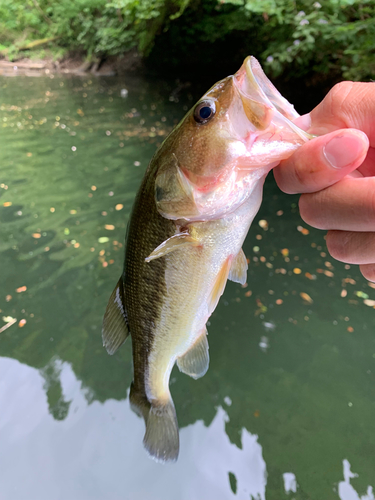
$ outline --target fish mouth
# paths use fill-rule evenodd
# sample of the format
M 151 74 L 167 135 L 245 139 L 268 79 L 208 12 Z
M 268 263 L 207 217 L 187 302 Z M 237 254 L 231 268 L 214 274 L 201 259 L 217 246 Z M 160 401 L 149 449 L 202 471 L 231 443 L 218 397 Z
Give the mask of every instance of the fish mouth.
M 304 143 L 314 137 L 298 127 L 292 122 L 300 116 L 295 110 L 293 105 L 286 100 L 278 91 L 264 73 L 260 64 L 254 56 L 248 56 L 240 69 L 234 76 L 234 83 L 241 99 L 244 110 L 247 117 L 258 130 L 266 130 L 273 120 L 274 121 L 281 123 L 295 133 Z

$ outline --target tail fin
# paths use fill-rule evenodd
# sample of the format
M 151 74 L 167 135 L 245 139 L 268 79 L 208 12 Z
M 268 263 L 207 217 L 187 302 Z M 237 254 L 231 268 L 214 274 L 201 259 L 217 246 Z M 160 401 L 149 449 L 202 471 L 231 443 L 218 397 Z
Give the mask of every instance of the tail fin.
M 164 463 L 167 462 L 173 462 L 177 460 L 179 452 L 179 432 L 176 414 L 173 402 L 171 398 L 166 402 L 155 401 L 151 405 L 146 398 L 137 392 L 132 384 L 130 395 L 130 401 L 132 409 L 140 416 L 144 417 L 146 425 L 146 431 L 143 442 L 145 448 L 151 457 L 158 462 Z

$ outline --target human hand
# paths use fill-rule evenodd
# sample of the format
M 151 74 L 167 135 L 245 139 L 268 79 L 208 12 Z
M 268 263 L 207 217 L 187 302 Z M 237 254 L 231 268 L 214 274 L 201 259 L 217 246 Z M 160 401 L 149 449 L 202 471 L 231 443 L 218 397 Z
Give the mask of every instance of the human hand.
M 328 251 L 337 260 L 351 264 L 359 264 L 363 276 L 370 281 L 375 281 L 375 83 L 363 83 L 343 82 L 334 86 L 325 98 L 312 112 L 297 119 L 296 123 L 309 133 L 321 136 L 310 141 L 297 150 L 289 159 L 284 161 L 273 170 L 277 184 L 286 193 L 303 193 L 299 202 L 300 213 L 303 220 L 313 227 L 329 230 L 326 239 Z

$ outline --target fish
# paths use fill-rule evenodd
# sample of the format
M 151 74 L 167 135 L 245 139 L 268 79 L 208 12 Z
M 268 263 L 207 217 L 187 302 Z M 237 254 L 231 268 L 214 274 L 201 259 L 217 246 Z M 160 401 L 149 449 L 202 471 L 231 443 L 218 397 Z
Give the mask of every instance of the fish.
M 237 72 L 213 85 L 186 115 L 165 140 L 151 159 L 134 202 L 127 229 L 123 272 L 109 300 L 104 316 L 102 330 L 103 346 L 113 355 L 130 334 L 132 340 L 133 374 L 129 397 L 131 408 L 144 419 L 146 427 L 143 443 L 149 455 L 161 463 L 177 461 L 179 451 L 179 433 L 176 412 L 169 388 L 170 373 L 176 363 L 180 371 L 195 379 L 202 377 L 209 368 L 209 352 L 206 323 L 216 307 L 228 279 L 241 284 L 246 282 L 248 264 L 242 246 L 251 224 L 261 204 L 264 179 L 271 169 L 312 137 L 293 123 L 299 116 L 295 109 L 273 86 L 254 57 L 248 56 Z

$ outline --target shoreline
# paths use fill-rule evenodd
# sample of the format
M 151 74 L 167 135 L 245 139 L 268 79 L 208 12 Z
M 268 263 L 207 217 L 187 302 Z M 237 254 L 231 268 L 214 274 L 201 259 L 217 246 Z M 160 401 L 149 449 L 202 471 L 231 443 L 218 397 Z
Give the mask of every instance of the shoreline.
M 0 76 L 10 77 L 21 76 L 37 77 L 42 76 L 48 76 L 52 74 L 57 74 L 81 76 L 90 75 L 98 77 L 105 76 L 117 76 L 131 72 L 140 71 L 142 67 L 142 60 L 137 51 L 133 50 L 120 56 L 110 57 L 100 60 L 96 60 L 88 61 L 84 56 L 77 54 L 72 54 L 59 60 L 55 60 L 51 57 L 35 59 L 24 57 L 11 61 L 5 58 L 0 59 Z

